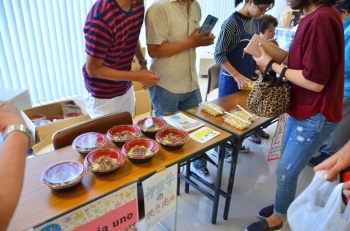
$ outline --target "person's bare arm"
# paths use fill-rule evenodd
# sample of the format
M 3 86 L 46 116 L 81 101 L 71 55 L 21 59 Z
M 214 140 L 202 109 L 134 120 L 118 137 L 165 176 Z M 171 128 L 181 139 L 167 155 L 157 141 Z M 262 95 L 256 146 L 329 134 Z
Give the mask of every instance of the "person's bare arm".
M 189 38 L 185 40 L 177 42 L 171 43 L 167 42 L 163 42 L 161 45 L 153 44 L 149 44 L 147 45 L 149 54 L 152 58 L 157 58 L 170 57 L 174 55 L 176 55 L 184 51 L 201 46 L 208 46 L 213 44 L 214 42 L 215 36 L 212 34 L 208 35 L 208 31 L 205 31 L 201 33 L 197 33 L 200 29 L 199 27 L 195 29 L 194 29 Z
M 315 92 L 319 92 L 323 90 L 324 86 L 324 85 L 313 82 L 308 80 L 303 76 L 302 71 L 303 70 L 298 70 L 288 69 L 285 73 L 284 77 L 290 81 L 291 82 L 299 86 L 304 88 Z M 262 46 L 259 46 L 260 50 L 262 54 L 260 57 L 253 57 L 257 64 L 261 66 L 266 67 L 269 61 L 273 59 L 267 54 Z M 281 65 L 276 63 L 273 63 L 272 68 L 272 70 L 279 74 L 281 73 L 284 67 L 284 66 Z
M 140 40 L 139 40 L 136 48 L 135 55 L 138 61 L 140 60 L 144 60 L 145 58 L 142 52 Z M 142 70 L 148 70 L 146 63 L 142 62 L 140 63 L 141 69 Z
M 316 83 L 312 81 L 306 79 L 303 75 L 301 70 L 288 69 L 285 73 L 284 77 L 291 82 L 299 86 L 304 88 L 315 92 L 319 92 L 323 90 L 324 86 L 324 85 Z M 272 66 L 272 70 L 273 70 L 278 73 L 281 73 L 281 71 L 285 67 L 279 64 L 275 63 Z
M 228 62 L 226 62 L 220 65 L 225 69 L 225 70 L 231 74 L 231 75 L 235 80 L 236 81 L 239 88 L 243 89 L 247 88 L 248 82 L 250 82 L 252 81 L 248 78 L 244 76 L 240 73 L 227 61 Z
M 103 61 L 104 60 L 95 58 L 87 54 L 86 55 L 86 69 L 89 75 L 94 77 L 99 78 L 117 81 L 137 81 L 149 86 L 152 86 L 159 82 L 160 78 L 160 77 L 153 72 L 147 70 L 137 71 L 139 72 L 125 71 L 121 71 L 110 68 L 104 65 L 103 66 Z
M 9 224 L 18 203 L 22 188 L 24 176 L 26 158 L 29 142 L 29 137 L 22 132 L 14 131 L 7 136 L 3 142 L 3 145 L 0 149 L 0 177 L 2 186 L 0 190 L 0 230 L 6 230 Z M 18 124 L 25 124 L 20 114 L 12 104 L 0 101 L 0 132 L 4 132 L 8 126 Z
M 350 141 L 348 141 L 340 150 L 318 165 L 314 167 L 314 171 L 316 172 L 320 170 L 327 170 L 328 179 L 330 180 L 334 180 L 336 179 L 339 172 L 344 169 L 350 166 Z M 348 189 L 350 190 L 350 186 Z

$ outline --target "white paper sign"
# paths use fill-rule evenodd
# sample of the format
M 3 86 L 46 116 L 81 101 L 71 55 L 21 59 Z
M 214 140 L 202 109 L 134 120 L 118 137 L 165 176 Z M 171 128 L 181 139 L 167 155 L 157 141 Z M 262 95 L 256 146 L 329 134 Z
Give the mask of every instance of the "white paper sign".
M 162 171 L 155 174 L 149 178 L 142 182 L 143 190 L 144 194 L 145 212 L 145 229 L 146 231 L 150 229 L 161 221 L 166 217 L 172 213 L 176 211 L 177 203 L 177 181 L 178 165 L 176 164 Z
M 195 131 L 188 135 L 191 137 L 191 138 L 201 143 L 204 143 L 213 138 L 219 135 L 220 133 L 211 129 L 207 127 L 203 127 Z
M 276 128 L 275 133 L 271 142 L 271 146 L 268 157 L 268 161 L 273 160 L 279 159 L 280 157 L 282 147 L 283 143 L 283 139 L 284 133 L 287 117 L 288 115 L 285 113 L 280 116 Z
M 175 127 L 178 128 L 185 130 L 187 132 L 197 129 L 205 125 L 203 123 L 191 118 L 188 116 L 180 112 L 173 115 L 167 116 L 163 116 L 162 118 L 167 121 L 166 122 Z

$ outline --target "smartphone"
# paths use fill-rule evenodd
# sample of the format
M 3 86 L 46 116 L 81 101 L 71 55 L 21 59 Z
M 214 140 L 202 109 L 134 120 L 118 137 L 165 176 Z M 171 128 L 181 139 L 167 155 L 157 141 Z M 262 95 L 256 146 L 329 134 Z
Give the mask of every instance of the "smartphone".
M 346 182 L 350 181 L 350 167 L 346 169 L 345 169 L 340 172 L 340 183 Z M 342 194 L 342 198 L 345 205 L 347 205 L 349 201 L 348 197 L 347 199 L 344 194 Z
M 214 27 L 216 24 L 218 20 L 218 18 L 214 16 L 210 15 L 208 15 L 205 20 L 199 32 L 200 33 L 205 32 L 203 31 L 207 31 L 211 32 Z

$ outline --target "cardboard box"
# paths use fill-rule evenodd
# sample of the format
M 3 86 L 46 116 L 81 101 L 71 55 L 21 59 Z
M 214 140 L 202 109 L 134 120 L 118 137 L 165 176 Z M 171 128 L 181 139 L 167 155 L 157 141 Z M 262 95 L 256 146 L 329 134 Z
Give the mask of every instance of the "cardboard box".
M 61 103 L 63 102 L 76 105 L 74 101 L 70 100 L 65 101 L 58 102 L 56 103 L 48 104 L 32 108 L 26 109 L 22 111 L 22 116 L 30 130 L 32 130 L 35 138 L 35 143 L 37 143 L 45 140 L 49 145 L 52 141 L 52 137 L 53 133 L 57 131 L 70 126 L 90 119 L 90 115 L 84 115 L 63 120 L 59 121 L 49 124 L 41 126 L 36 127 L 33 122 L 28 117 L 35 114 L 44 114 L 48 118 L 53 117 L 59 115 L 64 115 L 61 107 Z M 85 111 L 81 111 L 82 113 Z
M 293 27 L 298 24 L 300 17 L 300 11 L 286 10 L 282 10 L 280 13 L 280 19 L 279 17 L 278 27 L 285 28 L 289 28 Z
M 151 110 L 151 101 L 150 99 L 148 90 L 138 90 L 140 91 L 135 91 L 135 111 L 134 115 L 137 115 L 152 111 Z
M 52 123 L 47 125 L 36 127 L 36 130 L 37 142 L 32 148 L 35 156 L 36 155 L 37 155 L 45 153 L 53 150 L 52 143 L 53 134 L 58 131 L 76 124 L 87 121 L 91 119 L 89 115 L 83 115 L 81 116 L 72 118 Z
M 1 89 L 0 90 L 0 100 L 5 101 L 9 101 L 13 103 L 19 110 L 21 110 L 32 107 L 31 100 L 28 90 L 24 89 L 17 89 L 3 88 Z

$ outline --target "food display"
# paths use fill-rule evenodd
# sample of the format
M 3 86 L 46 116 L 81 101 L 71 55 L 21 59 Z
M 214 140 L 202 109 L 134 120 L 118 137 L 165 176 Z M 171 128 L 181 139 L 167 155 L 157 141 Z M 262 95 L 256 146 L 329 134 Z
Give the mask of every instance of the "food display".
M 29 115 L 29 119 L 34 123 L 37 121 L 44 120 L 46 119 L 46 116 L 43 114 L 35 114 L 30 116 Z
M 153 125 L 142 125 L 141 129 L 142 131 L 151 132 L 157 131 L 162 128 L 161 127 L 161 126 L 156 123 L 151 124 Z
M 92 172 L 97 173 L 108 173 L 113 171 L 117 169 L 123 165 L 124 161 L 124 155 L 118 150 L 114 148 L 99 148 L 101 149 L 96 149 L 90 152 L 85 158 L 84 163 L 87 168 L 91 169 Z
M 252 90 L 254 86 L 255 82 L 248 82 L 247 85 L 247 87 L 243 88 L 239 88 L 242 90 Z
M 138 136 L 135 135 L 137 134 L 129 131 L 123 131 L 119 133 L 115 133 L 113 136 L 113 140 L 114 140 L 124 141 L 133 139 Z
M 173 134 L 174 133 L 170 133 L 166 135 L 167 136 L 162 137 L 162 142 L 163 144 L 172 145 L 178 145 L 182 144 L 187 140 L 179 135 Z
M 122 148 L 122 154 L 127 157 L 131 160 L 135 161 L 139 160 L 140 161 L 145 161 L 150 159 L 157 154 L 159 150 L 159 146 L 157 142 L 153 140 L 149 139 L 134 139 L 136 140 L 131 140 L 125 143 Z
M 141 132 L 139 128 L 135 125 L 118 125 L 109 129 L 107 133 L 107 137 L 118 145 L 118 144 L 122 144 L 130 140 L 136 139 L 140 136 Z
M 95 170 L 109 170 L 113 168 L 115 166 L 119 164 L 117 159 L 115 158 L 113 158 L 108 155 L 103 155 L 94 160 L 93 164 L 92 165 L 92 169 Z
M 149 136 L 154 136 L 159 130 L 167 127 L 167 123 L 163 118 L 155 117 L 147 117 L 142 119 L 141 119 L 137 122 L 137 126 L 141 131 L 144 135 Z
M 253 121 L 254 120 L 254 116 L 252 115 L 250 115 L 243 111 L 239 110 L 233 110 L 235 111 L 231 111 L 230 113 L 237 116 L 241 118 L 249 121 Z
M 90 133 L 85 133 L 75 138 L 72 145 L 75 150 L 82 154 L 86 154 L 95 149 L 104 147 L 108 146 L 109 140 L 106 135 L 100 133 L 94 132 L 88 132 Z
M 215 104 L 206 102 L 204 102 L 200 105 L 201 109 L 201 110 L 205 111 L 210 114 L 214 116 L 220 115 L 224 114 L 225 109 Z
M 64 161 L 53 165 L 48 167 L 43 173 L 41 177 L 41 182 L 50 188 L 55 190 L 68 188 L 73 186 L 79 183 L 83 178 L 85 176 L 86 170 L 84 166 L 78 162 L 73 160 L 71 161 Z
M 237 118 L 233 116 L 227 115 L 224 116 L 224 121 L 234 127 L 241 130 L 247 129 L 250 125 L 251 123 L 244 122 L 244 121 Z
M 157 132 L 155 136 L 157 142 L 161 144 L 164 148 L 173 150 L 179 148 L 185 144 L 189 139 L 189 135 L 185 130 L 181 129 L 171 128 L 166 128 L 168 129 L 163 129 Z
M 151 150 L 150 150 L 146 147 L 142 145 L 137 145 L 133 147 L 127 152 L 129 153 L 127 153 L 129 157 L 136 158 L 144 158 L 153 154 Z

